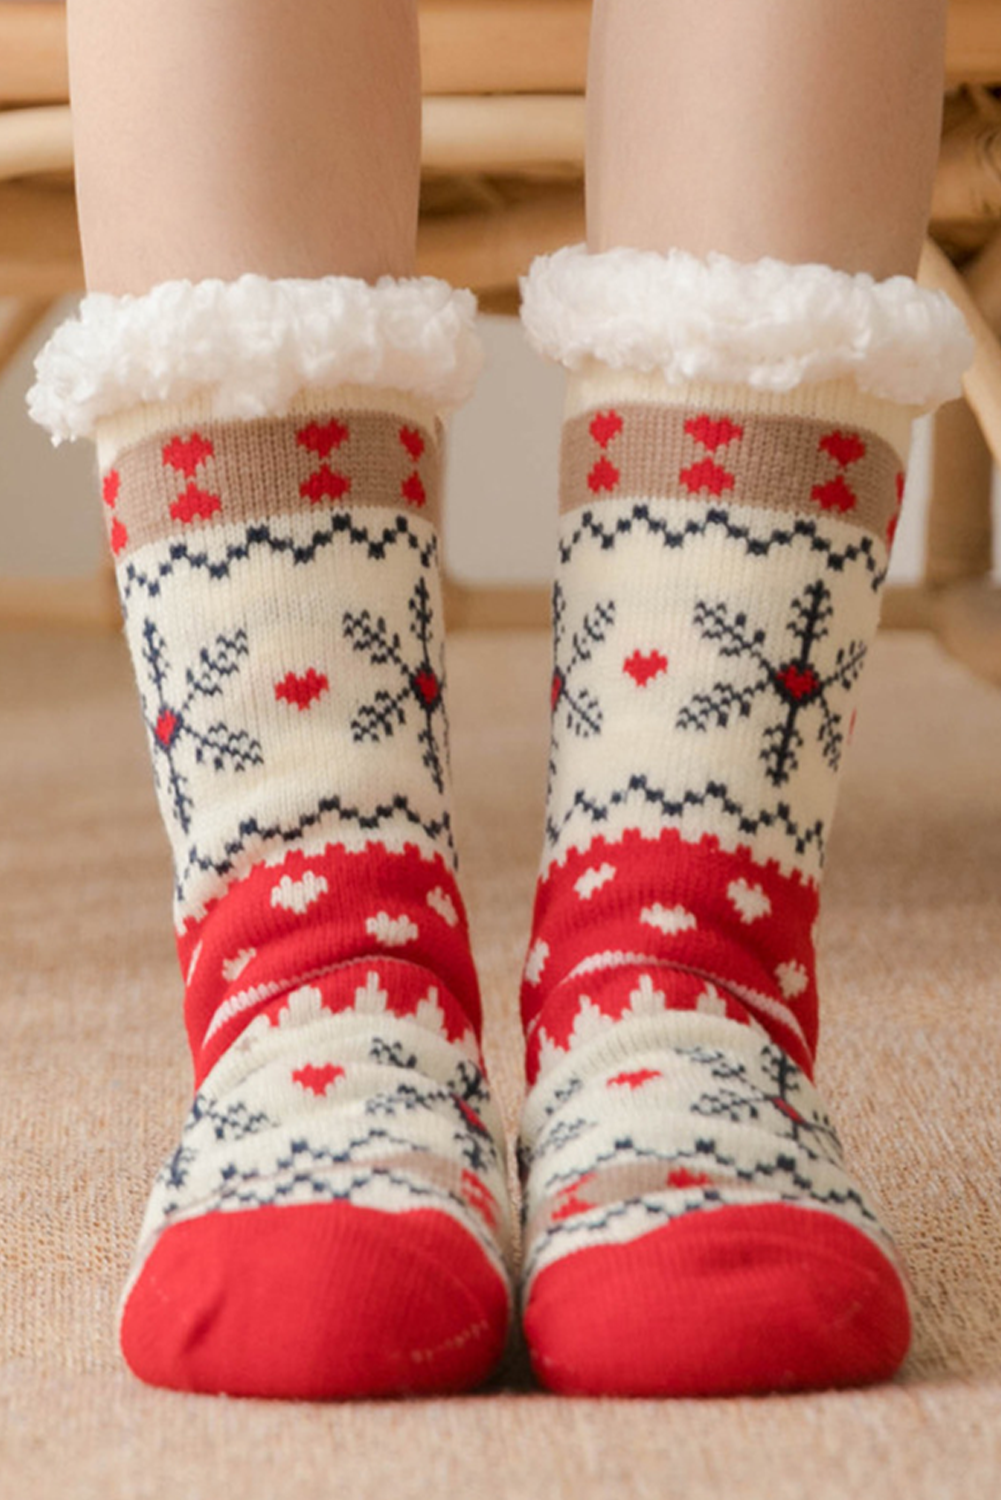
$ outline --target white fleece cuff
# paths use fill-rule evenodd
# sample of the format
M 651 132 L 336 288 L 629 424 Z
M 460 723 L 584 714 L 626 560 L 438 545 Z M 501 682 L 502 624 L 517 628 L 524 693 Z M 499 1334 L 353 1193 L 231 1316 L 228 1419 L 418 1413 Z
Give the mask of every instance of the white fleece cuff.
M 76 314 L 58 326 L 35 359 L 36 381 L 25 397 L 30 417 L 51 434 L 54 447 L 66 439 L 93 436 L 95 420 L 145 402 L 177 402 L 207 389 L 214 417 L 284 415 L 293 396 L 305 387 L 357 384 L 394 388 L 429 401 L 441 415 L 462 404 L 470 394 L 483 363 L 482 346 L 475 326 L 476 298 L 434 277 L 400 279 L 384 276 L 374 284 L 352 277 L 274 279 L 248 272 L 234 280 L 165 280 L 142 294 L 87 293 Z
M 700 381 L 744 384 L 765 391 L 788 391 L 804 383 L 851 377 L 863 392 L 928 411 L 961 393 L 961 377 L 972 361 L 974 343 L 961 312 L 944 292 L 927 290 L 903 274 L 879 281 L 866 273 L 851 274 L 822 264 L 791 264 L 770 258 L 744 263 L 713 251 L 703 259 L 680 249 L 662 253 L 624 248 L 590 254 L 582 243 L 536 259 L 521 282 L 523 322 L 529 342 L 540 353 L 574 370 L 591 357 L 615 369 L 662 373 L 669 382 Z

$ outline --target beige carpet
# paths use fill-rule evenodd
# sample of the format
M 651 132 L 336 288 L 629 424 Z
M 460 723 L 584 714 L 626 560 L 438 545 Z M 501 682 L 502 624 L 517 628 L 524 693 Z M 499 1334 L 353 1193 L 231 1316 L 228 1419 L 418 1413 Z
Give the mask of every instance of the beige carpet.
M 895 1500 L 998 1500 L 1001 1483 L 1001 695 L 976 682 L 921 636 L 883 636 L 873 656 L 829 858 L 820 959 L 824 1017 L 820 1072 L 851 1157 L 882 1199 L 909 1261 L 918 1313 L 915 1349 L 898 1383 L 865 1392 L 718 1402 L 565 1401 L 533 1390 L 518 1348 L 489 1392 L 445 1401 L 308 1406 L 183 1396 L 144 1388 L 121 1366 L 114 1340 L 114 1309 L 152 1175 L 174 1140 L 190 1089 L 169 920 L 169 871 L 123 642 L 42 632 L 0 635 L 0 1343 L 0 1493 L 5 1497 L 213 1497 L 393 1497 L 643 1497 Z M 511 1125 L 519 1095 L 516 993 L 538 850 L 545 754 L 549 641 L 536 634 L 456 636 L 450 654 L 460 844 L 489 1021 L 489 1060 Z

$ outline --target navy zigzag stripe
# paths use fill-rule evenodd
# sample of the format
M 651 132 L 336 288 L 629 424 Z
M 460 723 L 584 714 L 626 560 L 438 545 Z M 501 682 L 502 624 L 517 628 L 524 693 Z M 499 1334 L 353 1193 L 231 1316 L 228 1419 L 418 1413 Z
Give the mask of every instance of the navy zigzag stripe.
M 186 540 L 175 540 L 168 544 L 167 557 L 150 570 L 139 567 L 131 557 L 120 571 L 120 590 L 124 606 L 135 590 L 150 598 L 160 596 L 163 581 L 173 575 L 182 565 L 194 571 L 203 570 L 213 580 L 229 577 L 234 565 L 247 559 L 260 548 L 273 554 L 288 554 L 295 564 L 307 564 L 343 534 L 351 545 L 363 546 L 371 559 L 383 559 L 392 547 L 405 546 L 417 551 L 421 565 L 427 568 L 437 557 L 438 549 L 436 533 L 423 540 L 415 531 L 410 516 L 400 513 L 393 522 L 377 531 L 355 522 L 350 511 L 338 510 L 329 512 L 327 527 L 315 531 L 309 543 L 298 543 L 291 536 L 275 534 L 268 522 L 247 524 L 242 541 L 228 545 L 223 556 L 212 558 L 204 548 L 198 549 Z
M 612 550 L 621 537 L 640 529 L 659 540 L 665 548 L 682 549 L 689 540 L 703 536 L 716 527 L 731 539 L 744 543 L 747 556 L 766 557 L 776 547 L 788 546 L 796 539 L 808 539 L 811 551 L 824 555 L 827 568 L 835 572 L 843 572 L 846 564 L 861 561 L 870 577 L 870 585 L 875 593 L 885 581 L 887 568 L 877 560 L 875 539 L 868 533 L 840 548 L 819 530 L 818 522 L 808 517 L 797 517 L 789 527 L 776 527 L 764 535 L 755 535 L 749 526 L 736 523 L 730 511 L 724 507 L 709 506 L 697 519 L 693 517 L 680 526 L 672 526 L 667 519 L 653 514 L 648 502 L 639 502 L 610 526 L 599 519 L 600 512 L 584 509 L 570 532 L 559 539 L 559 558 L 562 563 L 569 563 L 582 542 L 593 540 L 604 550 Z
M 294 824 L 284 827 L 278 823 L 262 827 L 255 817 L 239 822 L 236 839 L 224 843 L 224 857 L 218 860 L 199 852 L 196 844 L 190 847 L 184 869 L 177 877 L 176 892 L 178 900 L 184 900 L 187 884 L 196 872 L 211 872 L 222 878 L 232 871 L 236 858 L 245 848 L 248 840 L 255 835 L 264 840 L 277 840 L 292 846 L 327 813 L 337 813 L 342 821 L 351 823 L 359 829 L 375 832 L 387 821 L 402 816 L 411 826 L 420 828 L 432 841 L 443 836 L 454 867 L 456 856 L 450 814 L 446 809 L 438 819 L 425 819 L 411 806 L 408 797 L 396 794 L 389 804 L 380 804 L 368 813 L 345 805 L 337 794 L 319 799 L 312 811 L 305 813 Z
M 731 797 L 724 783 L 709 781 L 702 791 L 686 790 L 679 799 L 670 797 L 665 789 L 650 785 L 646 775 L 638 774 L 630 777 L 626 785 L 613 791 L 605 802 L 594 798 L 582 788 L 577 790 L 569 807 L 559 819 L 546 815 L 546 838 L 549 845 L 555 845 L 571 820 L 580 812 L 596 825 L 605 821 L 613 808 L 626 805 L 634 794 L 638 794 L 643 804 L 657 807 L 665 818 L 678 817 L 689 807 L 699 807 L 715 801 L 723 812 L 736 819 L 740 832 L 753 836 L 762 828 L 781 827 L 792 840 L 797 853 L 802 854 L 815 843 L 822 865 L 824 857 L 824 825 L 818 818 L 812 825 L 802 826 L 792 817 L 788 802 L 778 803 L 772 811 L 762 810 L 752 816 Z
M 606 1212 L 600 1217 L 592 1217 L 592 1213 L 582 1214 L 549 1224 L 534 1246 L 530 1261 L 537 1262 L 544 1248 L 555 1239 L 581 1238 L 586 1243 L 595 1230 L 604 1229 L 636 1208 L 640 1208 L 652 1225 L 682 1217 L 694 1212 L 709 1211 L 741 1200 L 727 1198 L 725 1191 L 704 1191 L 701 1201 L 690 1203 L 680 1210 L 670 1202 L 659 1201 L 651 1195 L 621 1200 L 606 1206 Z M 802 1186 L 798 1191 L 786 1190 L 776 1194 L 774 1201 L 800 1205 L 806 1197 L 820 1209 L 832 1212 L 853 1208 L 861 1219 L 878 1229 L 878 1221 L 856 1189 L 817 1191 L 814 1187 Z M 761 1175 L 767 1177 L 774 1174 L 765 1166 L 761 1166 Z M 755 1173 L 745 1173 L 749 1181 L 755 1181 Z M 671 1193 L 671 1189 L 663 1189 L 661 1199 Z M 637 1237 L 648 1230 L 637 1231 Z M 680 1154 L 671 1161 L 682 1159 Z

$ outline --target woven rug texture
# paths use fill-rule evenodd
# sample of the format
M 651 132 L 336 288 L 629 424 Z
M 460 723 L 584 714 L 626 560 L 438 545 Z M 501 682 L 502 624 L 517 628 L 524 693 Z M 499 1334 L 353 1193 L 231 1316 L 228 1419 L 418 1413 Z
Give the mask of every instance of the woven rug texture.
M 896 1382 L 866 1391 L 719 1401 L 569 1401 L 536 1390 L 517 1343 L 488 1390 L 455 1399 L 310 1405 L 185 1396 L 142 1387 L 123 1366 L 115 1344 L 115 1309 L 152 1177 L 178 1133 L 191 1088 L 170 922 L 170 871 L 125 644 L 118 636 L 8 630 L 0 638 L 0 1494 L 32 1500 L 121 1500 L 350 1496 L 352 1500 L 635 1497 L 639 1500 L 883 1500 L 996 1500 L 1001 1494 L 1001 694 L 973 678 L 922 634 L 882 634 L 874 648 L 840 796 L 825 878 L 820 957 L 822 1017 L 819 1076 L 852 1163 L 880 1197 L 910 1268 L 918 1317 L 913 1352 Z M 517 992 L 540 846 L 548 725 L 549 637 L 541 632 L 456 632 L 448 648 L 461 871 L 486 1002 L 488 1065 L 513 1134 L 521 1091 Z

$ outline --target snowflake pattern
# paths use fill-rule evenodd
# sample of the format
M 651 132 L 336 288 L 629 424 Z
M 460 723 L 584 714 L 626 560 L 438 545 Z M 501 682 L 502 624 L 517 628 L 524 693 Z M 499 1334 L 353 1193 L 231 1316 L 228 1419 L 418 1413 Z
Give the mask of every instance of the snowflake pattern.
M 696 694 L 678 715 L 677 728 L 707 731 L 712 722 L 725 728 L 733 716 L 749 718 L 753 701 L 762 694 L 774 694 L 782 707 L 782 717 L 765 730 L 761 756 L 769 781 L 776 787 L 785 785 L 799 765 L 799 753 L 805 742 L 798 724 L 801 715 L 816 707 L 821 715 L 818 738 L 824 759 L 833 771 L 839 768 L 845 738 L 842 715 L 831 706 L 829 691 L 837 686 L 847 692 L 860 678 L 868 647 L 858 639 L 838 648 L 832 665 L 826 671 L 815 662 L 814 649 L 827 635 L 834 611 L 830 591 L 820 579 L 809 584 L 791 601 L 786 630 L 798 644 L 796 654 L 773 661 L 766 652 L 766 630 L 749 628 L 746 612 L 731 613 L 725 600 L 714 604 L 699 599 L 692 619 L 704 639 L 717 642 L 722 658 L 751 657 L 758 665 L 757 679 L 745 686 L 718 680 L 709 692 Z
M 168 682 L 171 666 L 166 643 L 155 623 L 149 617 L 143 623 L 141 652 L 155 695 L 152 705 L 146 693 L 142 694 L 143 713 L 152 743 L 154 773 L 159 790 L 164 790 L 164 777 L 174 816 L 186 834 L 191 830 L 194 808 L 190 779 L 179 766 L 185 745 L 192 747 L 196 764 L 211 764 L 215 770 L 233 769 L 236 773 L 264 763 L 261 743 L 245 729 L 235 730 L 220 720 L 201 728 L 196 720 L 195 706 L 200 699 L 221 697 L 226 682 L 237 675 L 249 653 L 247 633 L 243 628 L 217 636 L 211 646 L 201 648 L 196 665 L 184 671 L 185 692 L 179 702 L 169 697 Z
M 731 1120 L 735 1123 L 758 1122 L 772 1109 L 780 1114 L 790 1137 L 798 1143 L 809 1142 L 823 1143 L 821 1150 L 840 1152 L 842 1148 L 834 1126 L 826 1114 L 814 1108 L 808 1114 L 796 1105 L 796 1096 L 803 1092 L 803 1072 L 783 1050 L 771 1043 L 762 1048 L 758 1067 L 773 1087 L 763 1086 L 752 1079 L 746 1063 L 719 1049 L 694 1048 L 680 1051 L 698 1065 L 705 1066 L 713 1079 L 724 1085 L 715 1092 L 707 1092 L 691 1105 L 692 1113 Z
M 437 791 L 443 794 L 449 761 L 448 726 L 444 706 L 445 685 L 444 642 L 438 642 L 435 661 L 431 656 L 434 640 L 434 613 L 426 580 L 420 577 L 409 599 L 410 631 L 420 648 L 415 662 L 409 659 L 399 632 L 391 631 L 384 616 L 373 617 L 369 610 L 344 613 L 342 630 L 356 652 L 365 653 L 372 666 L 391 665 L 397 669 L 401 684 L 394 690 L 379 688 L 350 721 L 354 741 L 379 742 L 392 736 L 397 728 L 406 726 L 408 713 L 417 712 L 424 720 L 417 739 L 422 749 L 422 761 Z
M 175 1150 L 164 1162 L 156 1180 L 165 1189 L 180 1190 L 186 1186 L 190 1170 L 199 1153 L 188 1143 L 193 1132 L 204 1131 L 204 1122 L 208 1122 L 217 1142 L 239 1141 L 259 1132 L 275 1128 L 277 1122 L 263 1110 L 251 1111 L 240 1099 L 223 1109 L 216 1100 L 200 1091 L 195 1097 L 184 1125 L 181 1141 Z
M 573 632 L 567 653 L 566 598 L 558 580 L 553 587 L 552 606 L 554 665 L 551 683 L 551 733 L 549 763 L 549 789 L 551 793 L 559 749 L 559 729 L 565 728 L 579 738 L 589 738 L 599 734 L 603 724 L 603 710 L 595 694 L 578 682 L 581 666 L 591 661 L 596 647 L 604 643 L 616 617 L 616 608 L 613 599 L 598 603 L 584 614 L 579 629 Z

